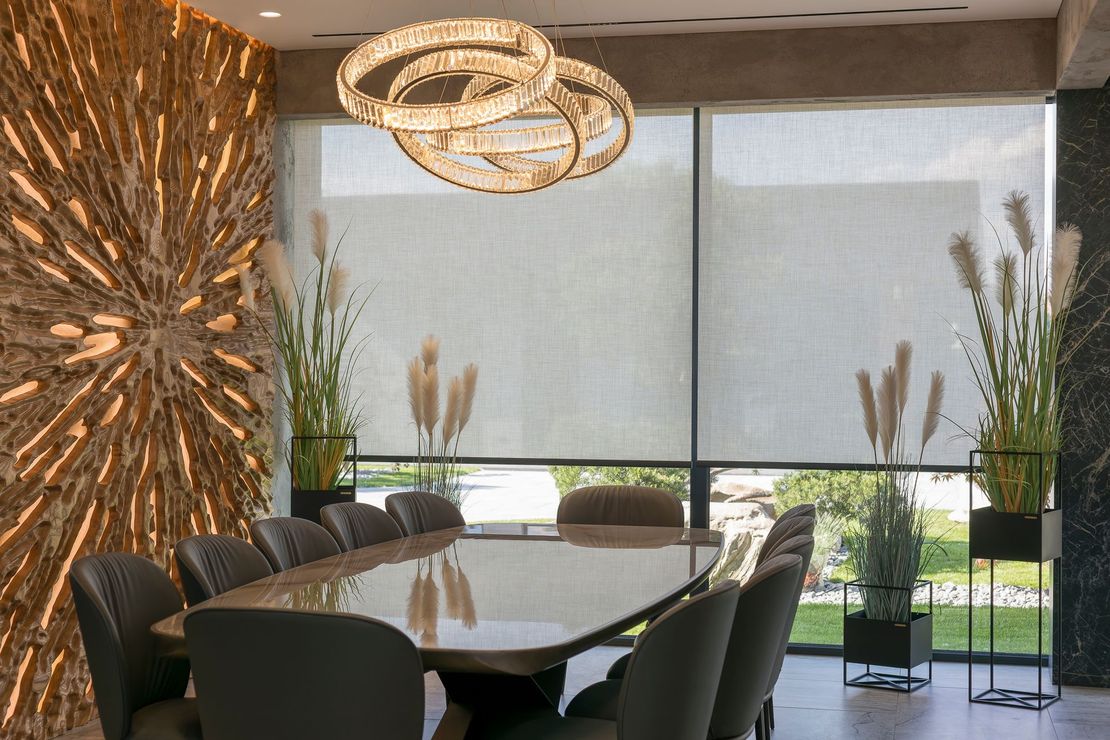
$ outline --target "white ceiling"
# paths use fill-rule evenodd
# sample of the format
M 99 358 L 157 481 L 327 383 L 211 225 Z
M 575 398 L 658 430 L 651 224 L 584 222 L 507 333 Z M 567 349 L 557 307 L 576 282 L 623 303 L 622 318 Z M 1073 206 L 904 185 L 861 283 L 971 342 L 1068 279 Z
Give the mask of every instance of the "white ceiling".
M 282 50 L 353 46 L 360 41 L 358 34 L 379 32 L 417 21 L 456 16 L 510 17 L 538 26 L 553 36 L 555 23 L 561 24 L 560 33 L 568 37 L 710 32 L 722 31 L 965 21 L 1022 18 L 1055 17 L 1061 0 L 681 0 L 447 0 L 191 0 L 191 5 Z M 257 13 L 268 10 L 282 12 L 282 18 L 264 19 Z

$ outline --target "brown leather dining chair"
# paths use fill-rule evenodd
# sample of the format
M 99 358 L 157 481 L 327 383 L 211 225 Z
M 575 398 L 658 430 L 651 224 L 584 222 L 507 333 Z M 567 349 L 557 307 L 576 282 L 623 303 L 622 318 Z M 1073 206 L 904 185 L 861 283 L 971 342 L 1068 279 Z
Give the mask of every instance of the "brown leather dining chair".
M 304 519 L 288 517 L 274 517 L 267 519 L 261 519 L 251 523 L 250 530 L 255 544 L 264 555 L 275 572 L 279 572 L 328 557 L 340 554 L 340 548 L 328 531 L 314 522 Z
M 424 724 L 424 682 L 422 662 L 417 648 L 400 630 L 382 621 L 353 615 L 312 613 L 280 609 L 238 609 L 208 608 L 187 614 L 184 621 L 186 644 L 192 663 L 204 740 L 305 740 L 312 738 L 343 740 L 374 738 L 393 740 L 421 740 Z
M 246 540 L 226 535 L 204 534 L 181 539 L 174 548 L 175 558 L 188 605 L 192 606 L 237 587 L 273 575 L 273 570 L 263 554 Z
M 774 726 L 774 707 L 773 694 L 785 660 L 785 656 L 805 579 L 812 558 L 815 542 L 811 534 L 802 534 L 780 541 L 768 555 L 767 561 L 785 555 L 796 555 L 801 558 L 802 564 L 801 570 L 795 584 L 786 619 L 778 643 L 775 661 L 766 687 L 761 718 L 762 728 L 757 736 L 765 740 L 770 737 L 770 733 Z
M 190 666 L 188 659 L 159 655 L 151 628 L 153 624 L 180 611 L 183 607 L 180 595 L 167 574 L 153 562 L 136 555 L 125 553 L 107 553 L 87 556 L 73 563 L 69 576 L 81 636 L 84 644 L 104 740 L 201 740 L 201 729 L 195 700 L 184 696 L 188 682 Z
M 797 536 L 812 536 L 815 528 L 815 520 L 810 517 L 798 516 L 790 519 L 778 526 L 773 526 L 764 539 L 757 557 L 757 565 L 771 556 L 779 544 Z
M 326 505 L 320 510 L 321 523 L 330 533 L 344 552 L 365 547 L 400 538 L 404 535 L 397 523 L 388 513 L 372 505 L 355 502 Z
M 428 492 L 412 491 L 390 494 L 385 501 L 386 510 L 397 523 L 407 537 L 455 527 L 465 526 L 465 520 L 458 508 L 445 498 Z
M 605 692 L 612 698 L 611 711 L 604 717 L 577 716 L 570 711 L 578 699 L 572 700 L 565 717 L 552 711 L 504 719 L 505 726 L 493 729 L 487 736 L 499 740 L 660 740 L 705 740 L 708 733 L 719 681 L 724 663 L 740 588 L 735 582 L 726 581 L 713 589 L 682 602 L 665 613 L 644 632 L 634 648 L 623 687 L 618 684 L 617 690 Z M 604 690 L 589 687 L 582 693 L 591 694 Z
M 583 487 L 570 492 L 559 503 L 556 518 L 557 524 L 683 527 L 685 516 L 681 501 L 669 491 L 649 487 L 617 485 Z
M 798 555 L 783 555 L 772 558 L 757 568 L 748 581 L 741 586 L 720 680 L 714 692 L 715 700 L 707 740 L 738 740 L 749 736 L 760 719 L 765 690 L 774 668 L 782 628 L 788 617 L 796 583 L 803 562 Z M 568 705 L 566 713 L 572 716 L 614 719 L 623 682 L 618 677 L 597 683 L 579 693 Z

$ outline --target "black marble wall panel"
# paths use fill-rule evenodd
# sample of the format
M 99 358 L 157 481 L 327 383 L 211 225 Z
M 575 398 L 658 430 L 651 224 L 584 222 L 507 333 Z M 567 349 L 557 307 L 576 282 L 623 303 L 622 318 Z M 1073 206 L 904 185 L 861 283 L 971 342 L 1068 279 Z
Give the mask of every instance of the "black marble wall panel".
M 1063 505 L 1065 510 L 1064 551 L 1059 585 L 1058 617 L 1062 640 L 1061 668 L 1065 684 L 1110 687 L 1110 87 L 1099 90 L 1061 90 L 1057 99 L 1057 218 L 1060 223 L 1069 222 L 1078 226 L 1084 234 L 1081 281 L 1069 322 L 1061 376 L 1065 402 Z

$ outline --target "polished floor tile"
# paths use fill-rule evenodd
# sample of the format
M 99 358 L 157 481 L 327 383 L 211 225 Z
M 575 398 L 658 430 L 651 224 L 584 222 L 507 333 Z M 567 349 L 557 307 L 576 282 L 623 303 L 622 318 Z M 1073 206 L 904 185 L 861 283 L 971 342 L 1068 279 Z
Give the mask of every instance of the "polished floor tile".
M 1042 712 L 967 703 L 967 666 L 959 663 L 934 663 L 933 683 L 911 694 L 843 686 L 841 661 L 836 658 L 790 655 L 787 659 L 775 694 L 776 718 L 775 740 L 962 740 L 981 737 L 1009 740 L 1110 740 L 1110 690 L 1065 687 L 1065 699 Z M 627 650 L 616 648 L 597 648 L 569 661 L 565 695 L 568 699 L 590 683 L 602 679 L 610 664 Z M 446 697 L 438 676 L 426 675 L 426 705 L 425 740 L 431 738 L 446 707 Z M 996 681 L 1002 686 L 1019 686 L 1030 680 L 1030 668 L 1001 666 L 996 669 Z M 67 733 L 64 740 L 103 740 L 97 723 Z

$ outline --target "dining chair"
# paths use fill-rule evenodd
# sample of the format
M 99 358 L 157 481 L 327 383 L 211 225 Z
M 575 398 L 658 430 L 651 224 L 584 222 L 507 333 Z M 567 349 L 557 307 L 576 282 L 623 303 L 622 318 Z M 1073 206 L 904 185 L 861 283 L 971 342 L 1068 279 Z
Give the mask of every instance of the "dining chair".
M 274 517 L 253 522 L 250 527 L 251 534 L 255 544 L 269 562 L 275 573 L 328 557 L 340 554 L 339 546 L 325 528 L 306 519 L 287 517 Z
M 772 558 L 756 569 L 748 581 L 741 585 L 720 680 L 714 692 L 716 698 L 708 735 L 709 740 L 739 740 L 750 735 L 760 718 L 766 686 L 772 672 L 782 626 L 786 620 L 802 559 L 796 555 L 783 555 Z M 568 715 L 606 719 L 613 719 L 622 686 L 621 680 L 606 680 L 593 685 L 575 696 L 566 709 Z
M 174 549 L 174 554 L 184 591 L 187 604 L 192 606 L 237 587 L 272 575 L 273 571 L 265 556 L 254 546 L 244 539 L 227 535 L 203 534 L 179 540 Z
M 344 552 L 373 545 L 403 537 L 404 535 L 397 523 L 388 513 L 372 505 L 354 502 L 327 505 L 320 510 L 321 522 Z
M 805 517 L 817 518 L 815 504 L 811 503 L 804 503 L 793 506 L 776 517 L 775 525 L 773 527 L 789 521 L 791 518 L 804 516 Z
M 400 630 L 384 622 L 354 615 L 312 613 L 281 609 L 229 609 L 214 607 L 188 613 L 184 621 L 187 650 L 191 658 L 204 740 L 242 740 L 249 737 L 270 740 L 303 740 L 307 738 L 421 740 L 424 723 L 424 679 L 422 662 L 416 647 Z
M 777 528 L 773 527 L 768 532 L 764 539 L 757 557 L 756 566 L 770 557 L 779 544 L 797 536 L 813 535 L 816 521 L 810 517 L 799 516 L 792 518 Z
M 814 550 L 814 538 L 809 534 L 792 537 L 779 543 L 769 555 L 768 560 L 785 555 L 798 555 L 802 561 L 801 571 L 796 581 L 786 620 L 777 645 L 778 649 L 764 696 L 762 718 L 763 731 L 757 734 L 761 738 L 769 738 L 770 732 L 774 727 L 774 708 L 773 693 L 782 669 L 799 601 Z
M 188 659 L 159 655 L 150 626 L 183 609 L 181 597 L 167 574 L 150 560 L 129 553 L 106 553 L 87 556 L 75 561 L 69 570 L 69 581 L 105 740 L 199 740 L 202 736 L 195 700 L 185 697 L 190 668 Z
M 584 486 L 568 493 L 559 503 L 556 518 L 558 524 L 641 526 L 673 527 L 680 528 L 684 526 L 685 514 L 680 500 L 671 492 L 649 487 L 623 485 Z
M 726 581 L 713 589 L 682 602 L 665 613 L 645 630 L 632 653 L 623 687 L 620 681 L 603 681 L 584 690 L 583 695 L 603 694 L 612 697 L 613 706 L 605 719 L 577 716 L 568 711 L 564 717 L 552 712 L 527 715 L 508 721 L 506 726 L 495 728 L 490 736 L 499 740 L 660 740 L 706 740 L 740 590 L 739 583 Z
M 386 511 L 397 523 L 406 537 L 449 528 L 465 526 L 465 520 L 457 507 L 445 498 L 431 493 L 418 491 L 393 493 L 385 499 Z

